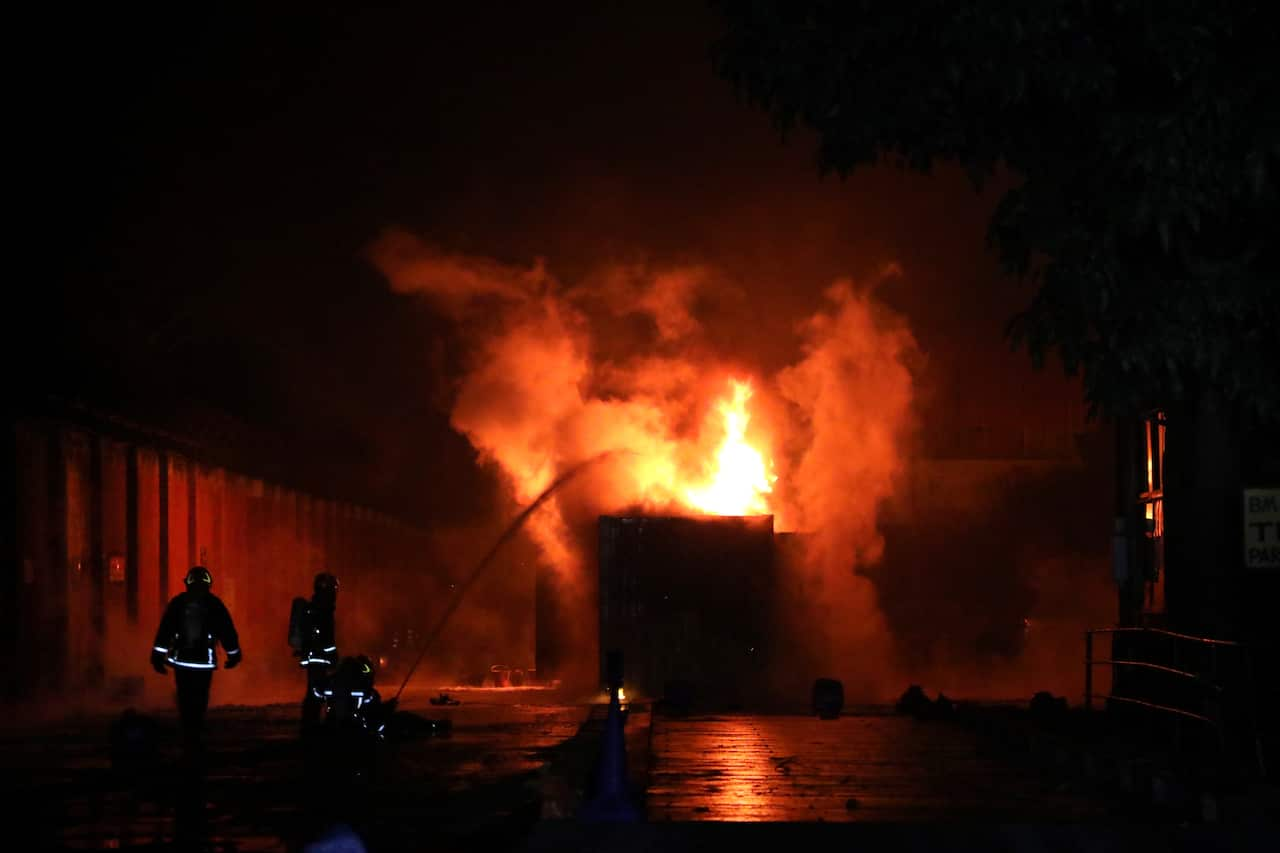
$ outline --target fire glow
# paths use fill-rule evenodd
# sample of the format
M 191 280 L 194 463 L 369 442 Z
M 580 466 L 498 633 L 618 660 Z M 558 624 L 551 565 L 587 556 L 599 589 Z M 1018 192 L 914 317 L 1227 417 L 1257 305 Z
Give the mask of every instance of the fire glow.
M 572 284 L 556 280 L 541 261 L 527 268 L 442 251 L 405 232 L 392 230 L 370 250 L 394 292 L 422 295 L 457 327 L 464 349 L 450 412 L 451 425 L 475 447 L 479 461 L 502 471 L 516 505 L 528 504 L 568 467 L 603 454 L 613 454 L 568 494 L 555 496 L 528 526 L 550 562 L 572 575 L 588 562 L 570 541 L 570 529 L 604 513 L 632 510 L 656 513 L 775 516 L 775 529 L 817 533 L 814 560 L 833 569 L 876 559 L 881 548 L 875 514 L 901 471 L 901 438 L 910 419 L 912 378 L 904 363 L 916 353 L 914 340 L 902 319 L 876 302 L 870 292 L 879 281 L 901 274 L 892 263 L 864 287 L 838 280 L 823 292 L 823 300 L 796 319 L 797 359 L 768 375 L 751 374 L 751 352 L 715 352 L 701 306 L 735 301 L 748 291 L 699 266 L 661 270 L 611 266 Z M 648 320 L 649 338 L 616 334 L 618 320 Z
M 541 261 L 526 267 L 444 251 L 404 231 L 392 230 L 370 247 L 371 256 L 394 292 L 420 297 L 454 329 L 458 372 L 449 377 L 449 423 L 474 447 L 477 461 L 502 477 L 511 503 L 494 508 L 501 516 L 536 499 L 558 476 L 587 460 L 602 460 L 539 506 L 524 528 L 558 583 L 561 638 L 566 647 L 592 644 L 593 527 L 604 514 L 772 516 L 775 531 L 807 533 L 793 569 L 821 580 L 822 596 L 858 618 L 842 622 L 838 646 L 852 654 L 880 647 L 884 633 L 872 589 L 853 569 L 878 561 L 883 547 L 876 516 L 904 472 L 903 446 L 912 421 L 913 378 L 907 365 L 920 357 L 906 320 L 875 299 L 874 289 L 902 272 L 891 264 L 862 284 L 839 279 L 809 300 L 797 297 L 768 334 L 794 334 L 794 356 L 765 358 L 750 345 L 728 350 L 728 341 L 750 339 L 730 332 L 730 323 L 751 321 L 750 301 L 771 282 L 735 282 L 710 267 L 603 266 L 571 282 L 559 281 Z M 584 664 L 583 682 L 595 677 Z
M 696 510 L 712 515 L 735 516 L 767 514 L 770 510 L 768 499 L 777 478 L 761 451 L 748 442 L 746 434 L 750 419 L 747 405 L 753 393 L 749 382 L 731 380 L 732 395 L 717 404 L 716 411 L 723 421 L 724 437 L 716 452 L 714 473 L 705 484 L 684 489 L 684 501 Z
M 606 448 L 620 453 L 610 493 L 620 497 L 610 511 L 631 505 L 651 512 L 724 516 L 745 516 L 775 514 L 771 500 L 777 478 L 772 461 L 770 437 L 758 429 L 749 431 L 752 420 L 749 405 L 754 393 L 753 380 L 725 378 L 726 392 L 702 405 L 708 410 L 701 428 L 695 435 L 679 434 L 671 427 L 673 405 L 634 400 L 624 404 L 627 424 L 654 424 L 652 430 L 607 429 L 617 423 L 606 423 L 598 435 Z M 532 491 L 535 479 L 523 485 L 523 491 Z

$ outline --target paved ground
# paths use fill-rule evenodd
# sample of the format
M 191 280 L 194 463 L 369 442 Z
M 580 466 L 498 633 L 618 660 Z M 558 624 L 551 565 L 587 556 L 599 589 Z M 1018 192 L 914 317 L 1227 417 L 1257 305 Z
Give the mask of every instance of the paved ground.
M 866 851 L 870 853 L 1129 853 L 1133 851 L 1160 851 L 1170 853 L 1235 853 L 1272 853 L 1280 847 L 1280 838 L 1274 830 L 1239 827 L 1120 824 L 1051 824 L 950 822 L 915 824 L 891 823 L 650 823 L 633 826 L 584 826 L 568 822 L 548 822 L 537 825 L 521 849 L 526 853 L 677 853 L 711 851 Z
M 825 722 L 809 716 L 728 716 L 686 720 L 660 720 L 654 724 L 647 806 L 650 820 L 790 821 L 1091 820 L 1107 815 L 1102 801 L 1060 790 L 1061 782 L 981 755 L 972 736 L 954 727 L 875 711 Z
M 166 747 L 160 772 L 137 785 L 111 771 L 108 746 L 109 717 L 83 718 L 0 733 L 0 767 L 4 774 L 3 795 L 25 817 L 23 827 L 36 835 L 40 846 L 80 849 L 154 849 L 181 838 L 184 850 L 195 837 L 210 839 L 209 849 L 246 851 L 295 849 L 333 819 L 348 819 L 384 849 L 475 850 L 469 839 L 491 837 L 509 847 L 509 835 L 522 836 L 539 816 L 543 799 L 538 769 L 548 763 L 549 751 L 574 739 L 589 713 L 589 707 L 476 701 L 448 709 L 432 708 L 424 699 L 406 704 L 406 710 L 452 718 L 453 728 L 448 738 L 422 737 L 387 748 L 374 783 L 353 787 L 331 786 L 306 758 L 297 740 L 297 710 L 294 704 L 251 708 L 214 708 L 210 714 L 206 773 L 200 780 L 183 769 L 176 750 L 176 722 L 170 714 L 160 718 Z
M 1144 837 L 1131 827 L 1108 826 L 1106 803 L 1057 788 L 1053 779 L 985 752 L 974 735 L 948 723 L 915 721 L 871 709 L 830 722 L 796 716 L 735 715 L 652 721 L 644 708 L 633 708 L 627 727 L 629 778 L 650 823 L 617 833 L 572 821 L 582 802 L 604 723 L 603 707 L 553 703 L 554 697 L 474 694 L 447 711 L 426 705 L 425 694 L 406 704 L 409 710 L 451 717 L 452 736 L 409 740 L 388 749 L 373 783 L 338 789 L 307 762 L 296 740 L 296 707 L 215 708 L 211 716 L 207 772 L 202 779 L 183 771 L 174 750 L 174 720 L 165 716 L 167 749 L 160 772 L 136 784 L 111 772 L 108 755 L 106 716 L 27 726 L 0 733 L 3 796 L 22 818 L 9 825 L 34 835 L 34 843 L 10 849 L 174 849 L 201 849 L 194 839 L 208 839 L 203 849 L 292 851 L 336 819 L 352 821 L 374 850 L 667 850 L 803 843 L 882 849 L 1129 849 Z M 1194 830 L 1160 845 L 1168 849 L 1204 849 Z M 1219 849 L 1259 849 L 1247 838 L 1211 845 Z M 742 821 L 780 821 L 743 837 Z M 1001 826 L 1029 820 L 1056 826 L 1047 831 Z M 794 821 L 845 823 L 844 836 L 811 823 L 799 827 Z M 965 827 L 964 831 L 930 831 L 929 827 Z

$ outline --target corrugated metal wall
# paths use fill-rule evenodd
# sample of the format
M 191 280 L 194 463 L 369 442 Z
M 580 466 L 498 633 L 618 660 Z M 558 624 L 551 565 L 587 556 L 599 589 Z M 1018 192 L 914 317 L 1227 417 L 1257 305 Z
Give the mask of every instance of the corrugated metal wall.
M 397 572 L 421 570 L 429 550 L 425 532 L 361 507 L 322 499 L 192 459 L 186 454 L 78 424 L 43 418 L 14 420 L 14 551 L 7 574 L 12 598 L 6 610 L 15 616 L 4 647 L 4 693 L 11 697 L 35 697 L 98 689 L 123 696 L 168 691 L 167 683 L 150 672 L 148 660 L 152 637 L 167 599 L 182 590 L 185 571 L 199 561 L 214 573 L 214 592 L 227 604 L 240 631 L 246 660 L 236 676 L 219 679 L 218 701 L 257 697 L 272 685 L 288 685 L 300 679 L 285 639 L 291 597 L 310 594 L 312 576 L 321 570 L 337 573 L 342 581 L 339 620 L 340 641 L 348 652 L 377 639 L 379 624 L 375 603 L 388 597 Z

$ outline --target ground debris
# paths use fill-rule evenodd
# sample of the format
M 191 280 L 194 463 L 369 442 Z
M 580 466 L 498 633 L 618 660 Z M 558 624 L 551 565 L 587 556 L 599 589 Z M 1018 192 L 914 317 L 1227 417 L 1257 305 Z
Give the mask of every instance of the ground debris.
M 939 693 L 936 700 L 930 700 L 921 686 L 913 684 L 902 694 L 895 706 L 896 713 L 912 716 L 918 719 L 934 719 L 951 717 L 955 711 L 955 705 L 945 694 Z
M 895 705 L 895 710 L 900 714 L 905 714 L 915 716 L 920 716 L 926 713 L 932 708 L 932 703 L 928 698 L 921 686 L 913 684 L 904 692 Z
M 1068 704 L 1065 697 L 1057 697 L 1047 691 L 1040 691 L 1035 694 L 1029 703 L 1029 711 L 1033 720 L 1040 723 L 1060 722 L 1067 716 Z

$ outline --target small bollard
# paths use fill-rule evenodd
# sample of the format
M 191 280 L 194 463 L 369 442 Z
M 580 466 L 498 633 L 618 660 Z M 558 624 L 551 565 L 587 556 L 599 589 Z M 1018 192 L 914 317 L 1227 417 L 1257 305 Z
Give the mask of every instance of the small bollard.
M 594 796 L 582 809 L 580 819 L 586 822 L 636 822 L 640 820 L 639 812 L 631 800 L 627 771 L 624 722 L 616 687 L 610 687 L 610 701 L 601 751 L 596 770 L 596 788 Z
M 828 678 L 820 678 L 814 681 L 811 700 L 813 713 L 820 719 L 830 720 L 838 718 L 843 708 L 844 700 L 843 684 L 839 680 Z
M 596 770 L 596 789 L 593 797 L 581 810 L 580 819 L 587 822 L 636 822 L 640 820 L 639 811 L 631 800 L 627 770 L 625 739 L 625 720 L 619 698 L 624 679 L 622 653 L 612 649 L 606 656 L 606 671 L 610 698 L 601 750 Z

